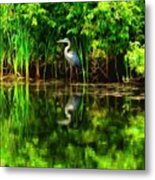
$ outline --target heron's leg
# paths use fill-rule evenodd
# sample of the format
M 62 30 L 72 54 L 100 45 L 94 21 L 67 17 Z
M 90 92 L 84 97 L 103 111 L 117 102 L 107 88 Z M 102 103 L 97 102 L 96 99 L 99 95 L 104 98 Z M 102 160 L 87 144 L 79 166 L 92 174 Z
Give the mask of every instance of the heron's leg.
M 78 69 L 76 68 L 75 70 L 76 78 L 77 82 L 79 80 L 78 75 Z
M 72 66 L 70 64 L 70 83 L 72 79 Z

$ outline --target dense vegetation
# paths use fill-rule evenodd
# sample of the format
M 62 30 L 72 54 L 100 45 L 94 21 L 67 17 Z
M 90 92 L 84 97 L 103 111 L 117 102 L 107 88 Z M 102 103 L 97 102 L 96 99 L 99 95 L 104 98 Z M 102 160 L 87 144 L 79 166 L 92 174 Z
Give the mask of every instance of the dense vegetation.
M 72 42 L 72 48 L 77 51 L 84 69 L 86 71 L 80 71 L 79 74 L 83 75 L 83 80 L 96 82 L 101 81 L 107 82 L 112 81 L 128 81 L 134 79 L 144 79 L 144 7 L 144 0 L 133 0 L 135 1 L 123 2 L 92 2 L 60 3 L 45 3 L 23 4 L 0 4 L 0 77 L 2 80 L 9 75 L 14 75 L 15 78 L 24 77 L 29 81 L 29 77 L 38 79 L 59 78 L 68 79 L 69 75 L 69 67 L 63 56 L 63 50 L 64 46 L 56 43 L 60 38 L 68 37 Z
M 145 4 L 144 0 L 121 1 L 112 2 L 81 2 L 17 4 L 0 4 L 0 118 L 0 134 L 1 138 L 0 145 L 0 154 L 1 166 L 51 167 L 58 168 L 93 168 L 116 169 L 145 169 L 144 114 L 144 50 L 145 46 L 144 27 L 144 18 Z M 56 43 L 60 39 L 62 39 L 67 36 L 71 41 L 72 45 L 71 48 L 80 56 L 81 69 L 77 69 L 73 68 L 73 77 L 71 77 L 69 64 L 64 57 L 64 45 Z M 69 110 L 71 120 L 66 114 L 66 106 L 75 95 L 79 101 L 78 107 L 75 111 Z M 136 82 L 136 85 L 132 83 L 101 83 L 104 82 L 123 82 Z M 70 120 L 67 125 L 61 126 L 65 119 Z M 69 85 L 66 83 L 69 79 L 73 82 Z M 74 83 L 79 81 L 85 83 Z

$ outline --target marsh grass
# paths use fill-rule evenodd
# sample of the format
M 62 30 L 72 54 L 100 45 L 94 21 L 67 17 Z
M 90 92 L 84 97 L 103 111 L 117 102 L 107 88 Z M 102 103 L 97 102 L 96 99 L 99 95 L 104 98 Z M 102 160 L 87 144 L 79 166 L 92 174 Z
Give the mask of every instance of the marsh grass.
M 15 10 L 15 6 L 13 5 L 4 5 L 1 11 L 3 10 L 3 16 L 5 13 L 7 20 L 6 18 L 5 23 L 9 26 L 11 22 L 13 26 L 8 32 L 4 30 L 1 30 L 0 37 L 0 63 L 1 67 L 0 72 L 1 70 L 1 77 L 3 74 L 4 60 L 7 68 L 9 69 L 10 67 L 10 71 L 14 73 L 16 77 L 22 75 L 26 74 L 26 80 L 28 80 L 29 76 L 29 71 L 30 51 L 30 46 L 31 42 L 29 36 L 29 32 L 27 28 L 24 25 L 21 19 L 13 13 Z M 12 13 L 12 17 L 10 19 L 9 17 L 10 13 Z M 5 20 L 3 19 L 2 19 L 3 21 Z
M 0 32 L 0 77 L 4 76 L 3 75 L 3 61 L 5 53 L 4 46 L 3 47 L 4 43 L 2 38 L 2 34 Z
M 17 32 L 14 36 L 13 42 L 11 42 L 15 45 L 15 49 L 14 64 L 14 71 L 17 76 L 18 71 L 22 74 L 25 70 L 26 77 L 26 81 L 30 80 L 29 79 L 29 69 L 30 53 L 30 44 L 31 42 L 29 38 L 29 33 L 27 29 L 22 26 L 21 22 L 18 21 L 17 24 Z
M 4 76 L 3 75 L 3 63 L 5 55 L 5 49 L 6 51 L 5 46 L 3 35 L 2 24 L 1 18 L 0 19 L 0 77 Z M 0 5 L 0 18 L 1 16 L 2 18 L 2 13 L 5 13 L 3 14 L 7 13 L 6 8 L 4 11 L 1 7 Z
M 80 63 L 81 64 L 80 75 L 82 72 L 82 79 L 83 83 L 86 83 L 88 79 L 88 65 L 86 57 L 86 51 L 87 53 L 86 47 L 85 40 L 84 36 L 79 36 L 81 37 L 77 37 L 74 41 L 75 41 L 75 48 L 77 53 L 79 57 Z

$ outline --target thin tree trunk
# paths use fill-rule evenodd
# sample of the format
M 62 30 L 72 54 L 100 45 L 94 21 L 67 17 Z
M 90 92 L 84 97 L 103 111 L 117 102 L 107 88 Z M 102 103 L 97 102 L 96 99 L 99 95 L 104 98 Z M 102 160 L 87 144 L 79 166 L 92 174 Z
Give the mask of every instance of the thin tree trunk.
M 116 74 L 117 81 L 120 82 L 118 71 L 117 66 L 117 59 L 118 58 L 114 57 L 114 61 Z
M 39 80 L 40 78 L 39 63 L 37 60 L 36 65 L 36 80 Z
M 109 74 L 109 69 L 108 66 L 109 68 L 108 62 L 109 64 L 108 60 L 109 62 L 108 57 L 107 55 L 106 60 L 106 74 L 108 78 Z
M 1 63 L 0 72 L 0 77 L 3 77 L 3 62 Z

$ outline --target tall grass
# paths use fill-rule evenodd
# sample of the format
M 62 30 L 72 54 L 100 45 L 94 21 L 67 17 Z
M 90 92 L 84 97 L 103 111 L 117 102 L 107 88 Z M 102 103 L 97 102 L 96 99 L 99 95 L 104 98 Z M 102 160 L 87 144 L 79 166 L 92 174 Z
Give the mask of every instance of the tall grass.
M 0 3 L 0 77 L 4 76 L 3 75 L 3 64 L 5 52 L 5 47 L 4 46 L 5 42 L 4 44 L 3 31 L 2 26 L 3 20 L 2 22 L 3 18 L 2 20 L 2 14 L 7 14 L 7 9 L 3 8 L 3 7 Z
M 3 37 L 2 39 L 2 35 L 0 32 L 0 77 L 4 76 L 3 75 L 3 61 L 5 52 L 4 54 L 5 51 L 4 48 L 3 44 L 4 46 Z
M 29 37 L 29 32 L 26 30 L 24 30 L 23 33 L 23 47 L 25 55 L 24 57 L 25 65 L 26 79 L 27 82 L 29 79 L 29 64 L 31 51 L 30 48 L 31 50 L 31 46 L 30 42 L 31 44 Z
M 86 36 L 82 36 L 81 39 L 80 47 L 81 49 L 83 62 L 82 65 L 82 70 L 83 74 L 84 82 L 88 82 L 89 80 L 89 60 L 87 56 L 86 57 L 86 53 L 88 53 L 88 44 Z
M 76 42 L 75 49 L 76 47 L 76 51 L 79 57 L 80 61 L 81 67 L 80 71 L 82 71 L 82 75 L 83 83 L 86 83 L 87 79 L 86 78 L 86 58 L 84 50 L 83 42 L 83 38 L 79 37 L 77 37 L 75 41 Z M 81 72 L 80 73 L 81 75 Z
M 17 32 L 14 36 L 15 42 L 11 42 L 14 43 L 15 43 L 15 49 L 14 66 L 15 74 L 17 74 L 18 70 L 22 73 L 23 73 L 23 69 L 25 66 L 26 81 L 28 81 L 29 77 L 29 68 L 30 52 L 30 46 L 29 31 L 24 27 L 23 26 L 21 21 L 20 23 L 19 19 L 16 24 Z
M 86 61 L 85 56 L 82 45 L 82 43 L 80 43 L 81 54 L 80 58 L 81 56 L 80 61 L 81 59 L 82 73 L 83 79 L 83 83 L 86 83 L 86 71 L 85 66 L 86 68 L 85 63 Z
M 29 32 L 27 28 L 24 25 L 20 17 L 16 14 L 15 10 L 15 6 L 11 4 L 12 5 L 5 5 L 7 4 L 3 5 L 1 10 L 0 12 L 4 14 L 1 15 L 3 15 L 0 20 L 1 25 L 0 30 L 0 68 L 1 76 L 3 76 L 3 65 L 4 59 L 5 57 L 6 68 L 11 68 L 11 71 L 14 72 L 15 76 L 23 75 L 25 70 L 26 78 L 27 81 L 29 77 L 29 70 L 30 50 L 30 45 Z M 7 27 L 5 29 L 4 25 L 2 26 L 2 23 L 5 23 Z M 10 14 L 12 14 L 11 18 Z M 5 43 L 4 41 L 5 38 Z

